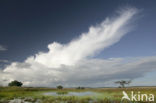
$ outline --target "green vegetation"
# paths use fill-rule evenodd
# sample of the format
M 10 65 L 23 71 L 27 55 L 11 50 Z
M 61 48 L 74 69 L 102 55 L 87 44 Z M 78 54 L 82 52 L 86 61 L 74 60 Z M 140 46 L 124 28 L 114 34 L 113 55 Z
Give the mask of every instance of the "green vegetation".
M 83 89 L 67 88 L 62 89 L 62 90 L 54 88 L 37 88 L 15 87 L 0 87 L 0 103 L 6 103 L 10 100 L 12 100 L 15 98 L 25 99 L 25 101 L 29 101 L 30 102 L 35 103 L 35 101 L 40 101 L 37 103 L 155 103 L 153 102 L 131 102 L 127 101 L 121 102 L 121 101 L 122 95 L 123 97 L 122 91 L 126 91 L 128 94 L 132 91 L 139 91 L 142 93 L 151 93 L 155 95 L 156 95 L 156 88 L 154 87 L 145 87 L 125 88 L 87 88 Z M 95 96 L 58 96 L 54 96 L 44 95 L 44 93 L 51 92 L 55 92 L 59 94 L 67 94 L 70 92 L 86 92 L 88 91 L 95 92 L 98 94 Z
M 59 85 L 58 87 L 57 85 L 57 89 L 63 89 L 63 86 Z
M 68 92 L 66 91 L 58 91 L 56 92 L 59 96 L 60 95 L 68 94 Z
M 114 83 L 122 85 L 118 87 L 121 88 L 121 87 L 124 88 L 127 83 L 129 85 L 131 82 L 131 80 L 127 81 L 123 80 L 119 81 L 117 81 Z
M 85 89 L 85 87 L 79 87 L 81 86 L 77 87 L 77 89 Z
M 24 84 L 23 83 L 16 80 L 13 81 L 8 84 L 8 86 L 16 86 L 20 87 Z

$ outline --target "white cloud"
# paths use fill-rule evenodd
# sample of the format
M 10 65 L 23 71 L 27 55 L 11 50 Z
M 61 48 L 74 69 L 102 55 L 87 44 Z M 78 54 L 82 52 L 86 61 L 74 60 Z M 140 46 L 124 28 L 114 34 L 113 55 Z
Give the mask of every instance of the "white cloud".
M 8 49 L 4 47 L 5 46 L 0 45 L 0 51 L 6 51 Z
M 100 24 L 95 26 L 91 26 L 88 32 L 82 34 L 77 38 L 73 40 L 67 44 L 62 44 L 54 42 L 48 45 L 49 51 L 45 53 L 41 52 L 33 56 L 29 57 L 22 63 L 18 62 L 14 62 L 9 65 L 0 72 L 0 83 L 6 84 L 10 81 L 15 79 L 20 80 L 26 85 L 33 86 L 54 86 L 58 84 L 63 84 L 67 86 L 82 85 L 88 85 L 93 84 L 95 85 L 101 82 L 105 82 L 110 80 L 124 78 L 136 78 L 141 76 L 146 72 L 154 70 L 156 59 L 156 57 L 148 57 L 139 59 L 132 62 L 125 62 L 125 59 L 121 58 L 103 59 L 95 59 L 87 58 L 94 55 L 98 52 L 112 45 L 120 40 L 125 34 L 131 30 L 131 26 L 129 24 L 134 16 L 138 11 L 134 8 L 129 8 L 119 13 L 119 16 L 112 18 L 108 18 Z M 139 74 L 141 71 L 143 74 Z
M 77 63 L 79 61 L 88 57 L 89 56 L 93 55 L 97 52 L 103 49 L 112 45 L 120 40 L 120 38 L 128 32 L 130 28 L 130 26 L 127 26 L 127 25 L 135 14 L 136 14 L 137 10 L 133 8 L 131 8 L 121 12 L 119 16 L 113 19 L 110 19 L 108 18 L 100 24 L 95 26 L 92 26 L 90 27 L 88 32 L 87 33 L 83 33 L 77 38 L 73 40 L 67 44 L 62 44 L 54 42 L 54 43 L 48 45 L 49 51 L 48 53 L 42 53 L 36 54 L 36 56 L 37 57 L 33 58 L 33 61 L 40 63 L 49 67 L 60 67 L 62 64 L 67 65 L 73 65 Z
M 8 66 L 0 75 L 2 76 L 1 81 L 2 82 L 7 84 L 9 80 L 10 81 L 15 79 L 20 80 L 26 85 L 37 86 L 55 86 L 59 84 L 62 84 L 66 86 L 77 86 L 81 85 L 86 86 L 102 86 L 109 82 L 110 81 L 114 80 L 127 79 L 133 79 L 141 77 L 143 77 L 146 73 L 151 72 L 156 70 L 156 56 L 152 57 L 133 58 L 131 59 L 135 59 L 135 61 L 127 62 L 127 58 L 123 59 L 125 58 L 97 59 L 83 60 L 72 66 L 62 65 L 61 67 L 57 68 L 49 68 L 46 66 L 39 64 L 35 63 L 32 65 L 25 63 L 21 63 L 15 62 Z

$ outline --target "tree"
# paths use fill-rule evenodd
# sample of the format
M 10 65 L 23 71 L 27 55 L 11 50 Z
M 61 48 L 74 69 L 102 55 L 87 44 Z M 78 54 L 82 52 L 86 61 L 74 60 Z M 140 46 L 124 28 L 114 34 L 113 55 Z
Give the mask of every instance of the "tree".
M 23 83 L 16 80 L 12 81 L 7 85 L 10 86 L 16 86 L 20 87 L 24 84 Z
M 131 82 L 131 80 L 127 81 L 123 80 L 119 81 L 114 82 L 117 84 L 120 84 L 123 89 L 127 83 L 129 85 Z
M 80 86 L 75 89 L 85 89 L 85 87 L 80 87 Z
M 63 86 L 59 85 L 58 87 L 57 85 L 57 89 L 63 89 Z

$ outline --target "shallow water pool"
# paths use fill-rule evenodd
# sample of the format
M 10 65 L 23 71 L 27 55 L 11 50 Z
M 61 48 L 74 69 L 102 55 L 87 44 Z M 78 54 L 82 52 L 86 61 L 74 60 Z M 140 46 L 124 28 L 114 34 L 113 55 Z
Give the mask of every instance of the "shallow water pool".
M 61 93 L 63 94 L 56 92 L 50 92 L 44 93 L 44 95 L 53 96 L 93 96 L 98 94 L 95 92 L 88 91 L 86 92 L 73 92 Z

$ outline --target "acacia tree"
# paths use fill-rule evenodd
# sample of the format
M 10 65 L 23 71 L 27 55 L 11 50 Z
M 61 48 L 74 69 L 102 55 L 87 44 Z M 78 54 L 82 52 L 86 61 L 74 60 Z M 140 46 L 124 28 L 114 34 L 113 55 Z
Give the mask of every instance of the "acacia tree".
M 127 81 L 123 80 L 119 81 L 114 82 L 117 84 L 120 84 L 123 89 L 127 83 L 129 85 L 131 82 L 131 80 Z
M 7 85 L 10 86 L 16 86 L 20 87 L 24 84 L 23 83 L 16 80 L 12 81 Z

